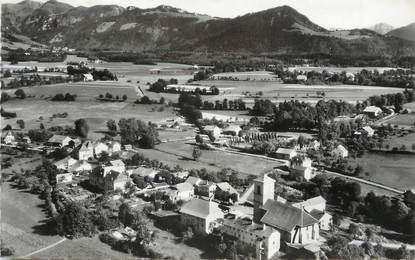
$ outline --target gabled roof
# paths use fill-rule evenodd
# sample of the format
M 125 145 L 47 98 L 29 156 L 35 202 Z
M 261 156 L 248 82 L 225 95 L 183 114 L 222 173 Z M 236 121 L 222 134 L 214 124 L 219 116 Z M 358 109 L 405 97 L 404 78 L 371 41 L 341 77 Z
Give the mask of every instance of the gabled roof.
M 87 141 L 83 143 L 80 148 L 79 151 L 88 151 L 92 149 L 93 149 L 93 143 L 91 141 Z
M 50 143 L 61 143 L 67 138 L 71 139 L 72 140 L 70 137 L 61 135 L 54 135 L 47 141 Z
M 192 191 L 194 188 L 192 184 L 184 182 L 185 183 L 180 183 L 173 186 L 172 188 L 175 189 L 180 192 Z
M 206 131 L 214 131 L 215 129 L 219 129 L 219 127 L 215 125 L 207 125 L 202 128 Z
M 278 148 L 276 152 L 276 153 L 281 154 L 288 154 L 288 155 L 295 151 L 294 149 Z
M 375 113 L 381 111 L 382 111 L 379 107 L 373 106 L 369 106 L 365 108 L 364 111 L 365 112 L 371 112 Z
M 228 182 L 221 182 L 216 184 L 219 189 L 223 191 L 230 192 L 228 193 L 235 194 L 233 193 L 239 194 L 236 189 L 231 186 Z
M 300 208 L 301 206 L 306 207 L 318 205 L 324 203 L 326 203 L 326 200 L 321 196 L 316 196 L 318 197 L 314 197 L 302 202 L 292 204 L 292 206 Z
M 281 203 L 281 202 L 269 199 L 263 207 L 266 211 L 266 212 L 260 221 L 265 224 L 285 231 L 290 232 L 297 226 L 302 227 L 309 226 L 313 224 L 318 223 L 318 220 L 313 217 L 305 211 L 288 204 Z
M 111 162 L 109 163 L 113 166 L 125 166 L 124 162 L 122 160 L 118 159 L 116 160 L 109 161 Z
M 369 133 L 374 132 L 374 130 L 369 126 L 365 126 L 363 127 L 362 128 L 362 129 Z
M 61 165 L 66 165 L 64 164 L 72 163 L 69 165 L 72 165 L 76 163 L 77 161 L 77 160 L 72 158 L 71 156 L 69 156 L 65 157 L 65 158 L 55 162 L 54 165 L 58 167 Z
M 191 176 L 189 176 L 186 180 L 186 181 L 184 182 L 189 183 L 192 185 L 197 185 L 203 180 L 197 177 Z
M 183 206 L 180 210 L 180 213 L 189 215 L 205 219 L 210 215 L 213 214 L 218 216 L 219 217 L 223 216 L 223 215 L 222 211 L 218 208 L 218 203 L 208 200 L 198 199 L 200 198 L 194 198 Z
M 235 132 L 237 133 L 242 130 L 240 126 L 238 125 L 230 125 L 221 131 L 226 132 Z
M 347 152 L 348 152 L 346 148 L 342 145 L 338 145 L 335 149 L 337 149 L 344 153 Z

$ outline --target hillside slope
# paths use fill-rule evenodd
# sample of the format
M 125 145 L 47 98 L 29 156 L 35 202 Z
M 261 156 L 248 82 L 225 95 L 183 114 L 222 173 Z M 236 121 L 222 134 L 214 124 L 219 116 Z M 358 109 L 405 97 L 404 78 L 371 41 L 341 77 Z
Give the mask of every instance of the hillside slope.
M 415 41 L 415 23 L 413 23 L 406 26 L 398 28 L 389 32 L 388 35 L 394 36 L 399 38 L 408 40 L 413 41 Z

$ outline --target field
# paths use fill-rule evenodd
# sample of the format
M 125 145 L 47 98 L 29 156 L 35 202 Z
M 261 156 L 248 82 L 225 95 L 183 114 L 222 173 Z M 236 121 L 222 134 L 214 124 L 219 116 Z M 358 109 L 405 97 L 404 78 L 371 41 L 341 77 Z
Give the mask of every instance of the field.
M 186 169 L 203 168 L 214 171 L 218 171 L 224 168 L 231 168 L 239 172 L 244 175 L 250 175 L 248 174 L 258 175 L 279 165 L 277 162 L 245 155 L 234 154 L 213 150 L 203 150 L 201 156 L 198 161 L 194 161 L 192 157 L 193 145 L 185 142 L 170 142 L 168 143 L 163 143 L 157 146 L 155 150 L 140 150 L 139 152 L 151 159 L 156 159 L 171 166 L 179 165 Z
M 297 99 L 306 102 L 315 103 L 322 99 L 315 94 L 318 92 L 325 92 L 325 99 L 329 99 L 342 100 L 350 102 L 362 101 L 373 95 L 403 92 L 402 89 L 396 88 L 379 87 L 371 86 L 339 85 L 327 86 L 329 85 L 318 85 L 310 86 L 298 84 L 285 84 L 277 82 L 257 81 L 233 81 L 215 80 L 213 81 L 202 81 L 201 84 L 211 86 L 215 85 L 220 89 L 227 89 L 219 96 L 209 96 L 205 98 L 212 101 L 225 98 L 230 99 L 237 99 L 242 98 L 248 103 L 253 103 L 254 99 L 245 96 L 243 93 L 248 92 L 254 94 L 261 91 L 263 94 L 261 98 L 269 99 L 275 102 L 282 102 L 286 100 L 293 100 Z
M 10 183 L 2 183 L 1 190 L 1 232 L 0 236 L 7 245 L 14 248 L 17 256 L 22 256 L 56 242 L 61 239 L 59 236 L 47 234 L 47 230 L 45 230 L 43 221 L 47 218 L 46 214 L 42 211 L 42 206 L 44 202 L 34 195 L 27 192 L 18 190 L 11 188 Z
M 415 155 L 393 154 L 367 153 L 361 158 L 357 159 L 358 163 L 363 167 L 363 172 L 368 172 L 369 176 L 367 177 L 363 174 L 364 178 L 373 181 L 377 182 L 399 189 L 411 189 L 415 188 Z
M 409 126 L 414 127 L 415 125 L 415 113 L 411 113 L 413 114 L 400 114 L 396 116 L 391 119 L 384 122 L 383 124 L 387 124 L 403 126 Z
M 121 118 L 136 118 L 145 121 L 157 121 L 167 118 L 171 118 L 175 116 L 174 112 L 171 108 L 167 108 L 162 112 L 158 112 L 157 109 L 160 105 L 138 105 L 131 103 L 106 103 L 91 101 L 93 102 L 55 102 L 43 100 L 29 99 L 22 100 L 12 100 L 2 105 L 6 111 L 17 112 L 17 118 L 7 119 L 2 119 L 2 125 L 10 124 L 13 128 L 17 128 L 16 119 L 23 119 L 25 122 L 25 129 L 39 128 L 40 123 L 43 123 L 46 128 L 58 125 L 63 126 L 68 125 L 73 126 L 75 120 L 82 118 L 86 119 L 90 128 L 90 138 L 94 139 L 103 136 L 98 132 L 107 130 L 106 121 L 112 119 L 117 121 Z M 52 120 L 49 118 L 56 113 L 63 113 L 68 112 L 68 118 L 56 118 Z M 39 120 L 41 115 L 45 119 Z M 156 111 L 152 112 L 153 108 Z
M 68 83 L 52 85 L 45 85 L 33 87 L 28 87 L 22 88 L 27 95 L 34 96 L 38 99 L 43 99 L 50 98 L 60 93 L 64 94 L 68 93 L 77 95 L 77 101 L 94 101 L 101 94 L 105 96 L 107 92 L 113 95 L 114 99 L 117 95 L 121 99 L 124 94 L 128 96 L 127 102 L 133 102 L 142 95 L 138 95 L 134 86 L 130 84 L 121 83 L 117 82 L 108 82 L 104 81 L 102 82 L 90 82 Z M 12 96 L 16 89 L 4 90 Z
M 303 71 L 307 72 L 312 71 L 322 72 L 324 70 L 334 73 L 340 73 L 344 71 L 346 72 L 355 73 L 359 72 L 364 69 L 371 71 L 377 70 L 381 73 L 386 70 L 394 70 L 397 68 L 385 67 L 335 67 L 319 67 L 301 66 L 298 66 L 294 67 L 289 67 L 289 70 L 292 71 L 296 70 L 299 71 Z

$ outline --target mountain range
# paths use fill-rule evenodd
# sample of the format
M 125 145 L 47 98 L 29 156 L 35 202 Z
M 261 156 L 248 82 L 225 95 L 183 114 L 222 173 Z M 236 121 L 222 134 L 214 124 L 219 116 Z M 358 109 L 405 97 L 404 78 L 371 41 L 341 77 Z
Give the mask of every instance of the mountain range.
M 2 23 L 3 41 L 22 36 L 46 45 L 65 46 L 82 50 L 89 49 L 124 51 L 143 51 L 148 50 L 207 51 L 270 52 L 278 54 L 313 54 L 317 53 L 343 55 L 388 56 L 415 56 L 414 26 L 393 30 L 384 35 L 382 31 L 376 30 L 384 28 L 342 30 L 330 31 L 312 22 L 305 16 L 288 6 L 282 6 L 233 18 L 219 18 L 190 12 L 164 5 L 148 9 L 133 7 L 126 8 L 115 5 L 100 5 L 89 7 L 76 7 L 53 0 L 43 3 L 26 0 L 16 4 L 2 4 Z

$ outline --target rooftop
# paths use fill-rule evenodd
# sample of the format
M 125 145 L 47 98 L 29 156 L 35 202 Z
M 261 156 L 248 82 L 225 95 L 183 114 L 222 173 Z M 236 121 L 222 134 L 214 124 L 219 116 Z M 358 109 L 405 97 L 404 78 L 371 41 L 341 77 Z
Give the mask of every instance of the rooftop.
M 261 222 L 268 225 L 285 231 L 290 232 L 297 226 L 304 227 L 309 226 L 313 224 L 318 223 L 318 220 L 313 217 L 305 211 L 288 204 L 282 203 L 281 202 L 269 199 L 263 207 L 266 211 L 265 215 L 262 217 Z
M 211 214 L 215 215 L 218 217 L 224 216 L 222 212 L 218 206 L 219 204 L 213 201 L 196 198 L 194 198 L 183 206 L 180 210 L 180 213 L 189 215 L 205 219 Z
M 276 153 L 283 154 L 290 154 L 295 151 L 294 149 L 278 148 L 276 152 Z

